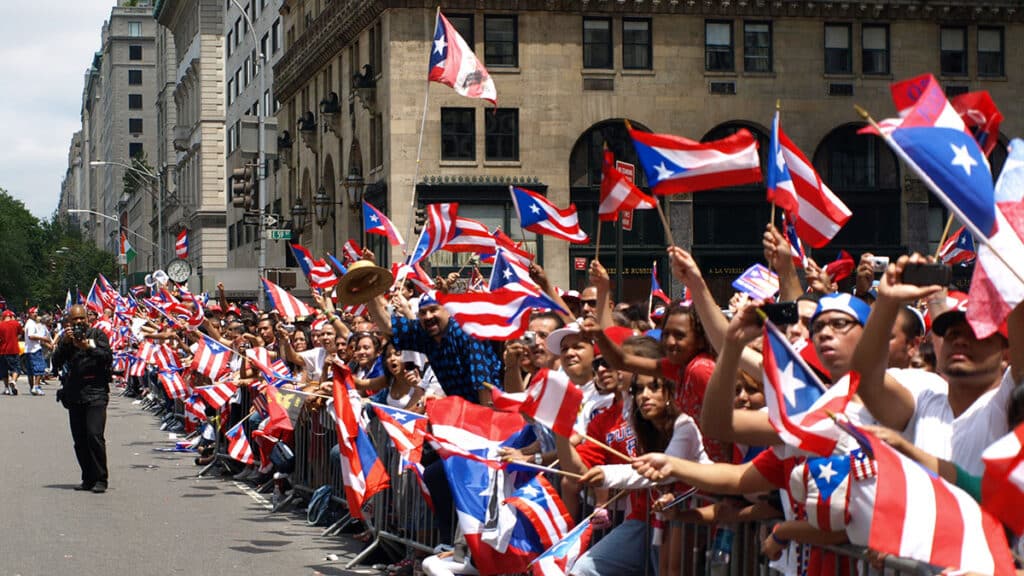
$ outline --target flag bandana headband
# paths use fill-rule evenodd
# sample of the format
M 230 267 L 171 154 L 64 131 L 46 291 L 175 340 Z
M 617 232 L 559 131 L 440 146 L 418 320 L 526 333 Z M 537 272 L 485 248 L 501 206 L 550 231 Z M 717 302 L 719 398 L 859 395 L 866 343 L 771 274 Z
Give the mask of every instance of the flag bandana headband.
M 431 291 L 424 294 L 420 298 L 419 303 L 419 307 L 422 308 L 430 306 L 440 305 L 436 297 L 436 291 Z
M 835 311 L 844 313 L 856 319 L 862 326 L 866 324 L 871 310 L 868 304 L 852 295 L 844 293 L 835 293 L 822 297 L 819 301 L 818 305 L 811 319 L 812 324 L 823 312 Z

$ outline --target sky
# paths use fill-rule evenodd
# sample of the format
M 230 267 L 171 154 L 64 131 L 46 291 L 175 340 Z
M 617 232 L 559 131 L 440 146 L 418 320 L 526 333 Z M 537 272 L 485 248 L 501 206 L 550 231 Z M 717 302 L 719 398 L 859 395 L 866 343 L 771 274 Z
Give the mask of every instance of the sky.
M 0 187 L 22 202 L 33 215 L 41 219 L 49 219 L 57 207 L 61 185 L 68 166 L 68 153 L 72 135 L 81 128 L 81 101 L 85 75 L 95 52 L 101 49 L 102 24 L 108 19 L 116 0 L 74 0 L 55 3 L 18 0 L 0 0 L 3 10 L 0 27 L 0 126 L 3 130 L 4 153 L 0 155 Z

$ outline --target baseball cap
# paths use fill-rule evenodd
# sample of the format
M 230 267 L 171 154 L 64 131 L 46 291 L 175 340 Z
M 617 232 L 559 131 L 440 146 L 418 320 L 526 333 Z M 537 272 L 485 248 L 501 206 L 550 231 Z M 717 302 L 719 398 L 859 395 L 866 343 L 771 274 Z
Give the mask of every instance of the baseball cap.
M 850 294 L 838 292 L 821 297 L 819 301 L 816 309 L 811 319 L 812 324 L 820 314 L 831 311 L 842 312 L 856 319 L 862 326 L 866 324 L 871 310 L 870 306 L 862 300 Z
M 10 310 L 4 310 L 2 314 L 2 317 L 16 317 L 15 313 Z
M 969 303 L 968 294 L 957 291 L 951 291 L 946 298 L 947 310 L 935 317 L 931 322 L 931 328 L 934 333 L 939 336 L 944 336 L 947 330 L 956 323 L 962 320 L 966 320 L 966 313 Z M 1000 334 L 1005 338 L 1008 338 L 1008 327 L 1005 319 L 1002 323 L 995 331 Z M 977 332 L 972 325 L 972 330 L 977 336 Z

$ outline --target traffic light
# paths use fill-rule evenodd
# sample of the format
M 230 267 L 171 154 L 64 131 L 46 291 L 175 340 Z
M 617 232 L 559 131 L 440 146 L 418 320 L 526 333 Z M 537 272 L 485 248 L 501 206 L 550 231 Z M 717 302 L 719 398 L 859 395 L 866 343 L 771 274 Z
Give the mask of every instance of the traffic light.
M 251 164 L 247 164 L 240 168 L 237 168 L 232 171 L 232 205 L 237 208 L 243 208 L 246 210 L 252 210 L 256 204 L 254 180 L 254 169 Z
M 421 207 L 417 207 L 415 210 L 415 220 L 414 231 L 417 235 L 420 234 L 426 222 L 426 217 L 425 208 Z

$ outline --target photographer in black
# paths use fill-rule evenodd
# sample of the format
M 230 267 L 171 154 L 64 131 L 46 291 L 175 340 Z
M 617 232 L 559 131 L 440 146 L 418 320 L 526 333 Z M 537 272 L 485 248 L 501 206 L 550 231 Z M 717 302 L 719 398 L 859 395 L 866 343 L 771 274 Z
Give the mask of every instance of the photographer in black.
M 69 312 L 69 327 L 60 340 L 52 356 L 53 369 L 61 375 L 62 388 L 57 392 L 57 398 L 69 412 L 70 425 L 76 456 L 82 471 L 82 483 L 74 489 L 101 493 L 107 490 L 108 478 L 104 433 L 113 358 L 107 337 L 101 330 L 89 327 L 86 308 L 81 305 L 73 305 Z

